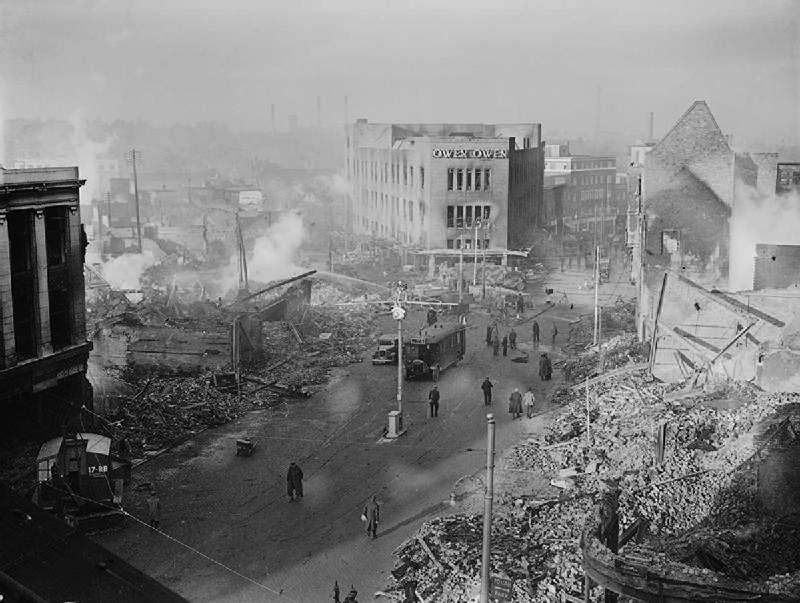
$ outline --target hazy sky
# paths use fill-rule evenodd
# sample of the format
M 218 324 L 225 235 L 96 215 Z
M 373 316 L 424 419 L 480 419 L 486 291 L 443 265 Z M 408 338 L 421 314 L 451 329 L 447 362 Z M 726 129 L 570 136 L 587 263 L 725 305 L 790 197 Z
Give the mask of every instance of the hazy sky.
M 349 95 L 349 118 L 366 117 L 375 121 L 537 121 L 549 132 L 562 131 L 593 135 L 599 98 L 601 129 L 645 134 L 647 111 L 656 112 L 656 134 L 662 134 L 695 99 L 706 99 L 724 131 L 749 139 L 797 141 L 800 128 L 800 0 L 634 0 L 630 1 L 378 0 L 271 1 L 267 0 L 0 0 L 0 106 L 5 117 L 68 117 L 77 111 L 85 117 L 144 119 L 157 123 L 223 121 L 237 128 L 270 128 L 269 105 L 275 103 L 280 126 L 285 126 L 287 113 L 297 113 L 302 124 L 316 120 L 316 96 L 322 95 L 324 124 L 344 122 L 343 97 Z

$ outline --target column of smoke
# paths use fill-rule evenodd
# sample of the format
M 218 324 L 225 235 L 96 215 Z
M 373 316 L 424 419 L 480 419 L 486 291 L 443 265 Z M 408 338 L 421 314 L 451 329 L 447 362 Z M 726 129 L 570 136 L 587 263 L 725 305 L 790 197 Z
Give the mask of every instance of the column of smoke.
M 127 254 L 119 256 L 107 262 L 102 265 L 102 272 L 105 279 L 116 289 L 133 290 L 138 290 L 141 286 L 141 278 L 144 270 L 156 263 L 156 258 L 153 253 L 146 250 L 141 254 Z
M 768 194 L 737 180 L 734 209 L 731 217 L 730 282 L 731 291 L 751 290 L 753 286 L 756 244 L 800 245 L 800 194 L 794 192 L 777 196 Z
M 106 152 L 110 145 L 110 140 L 99 142 L 90 139 L 85 130 L 84 119 L 78 111 L 70 116 L 70 123 L 73 129 L 73 133 L 71 142 L 81 178 L 86 180 L 86 184 L 80 189 L 80 203 L 85 206 L 90 205 L 94 199 L 102 197 L 103 191 L 101 191 L 98 164 L 98 156 Z
M 256 239 L 252 253 L 247 259 L 248 279 L 254 281 L 264 283 L 289 277 L 300 273 L 303 269 L 297 266 L 295 261 L 297 252 L 301 245 L 305 236 L 302 218 L 295 214 L 290 214 L 281 217 L 277 222 L 270 226 L 264 235 Z M 238 272 L 236 256 L 226 271 L 227 283 L 226 290 L 238 286 Z

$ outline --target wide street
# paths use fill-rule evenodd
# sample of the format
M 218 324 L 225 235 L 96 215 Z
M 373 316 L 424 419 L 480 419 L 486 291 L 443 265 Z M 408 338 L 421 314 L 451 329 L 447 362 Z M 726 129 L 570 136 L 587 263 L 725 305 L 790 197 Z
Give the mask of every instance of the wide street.
M 478 311 L 470 313 L 466 356 L 460 364 L 442 373 L 439 385 L 442 397 L 438 419 L 427 417 L 430 382 L 404 382 L 404 411 L 407 434 L 395 442 L 381 439 L 389 411 L 396 407 L 396 366 L 372 366 L 367 351 L 364 362 L 336 370 L 326 388 L 307 400 L 291 400 L 273 408 L 252 412 L 230 425 L 206 431 L 184 445 L 135 469 L 133 483 L 155 482 L 163 505 L 161 528 L 169 538 L 132 521 L 124 531 L 99 536 L 97 540 L 192 601 L 330 601 L 336 579 L 343 590 L 354 584 L 365 600 L 384 586 L 392 563 L 392 551 L 426 520 L 451 509 L 448 501 L 457 481 L 485 467 L 486 413 L 491 410 L 497 418 L 497 450 L 517 441 L 539 419 L 511 421 L 506 402 L 514 387 L 534 385 L 540 411 L 545 390 L 537 375 L 537 352 L 528 363 L 511 362 L 512 355 L 494 357 L 484 341 L 488 315 Z M 542 334 L 541 351 L 550 351 L 549 335 L 552 322 L 558 323 L 559 335 L 556 348 L 566 340 L 570 322 L 587 306 L 578 302 L 572 311 L 567 304 L 550 308 L 538 317 Z M 364 504 L 374 493 L 382 506 L 378 540 L 369 540 L 359 517 Z M 285 473 L 291 460 L 299 463 L 305 473 L 303 501 L 292 504 L 287 500 Z M 126 509 L 146 521 L 144 495 L 134 491 L 126 498 Z M 258 443 L 255 454 L 248 458 L 235 456 L 236 438 L 251 437 Z M 484 406 L 479 385 L 487 374 L 495 383 L 493 407 Z M 520 349 L 531 350 L 531 310 L 527 321 L 517 327 Z M 405 321 L 407 329 L 422 323 L 422 312 L 414 312 Z M 384 327 L 389 330 L 393 323 L 387 316 Z

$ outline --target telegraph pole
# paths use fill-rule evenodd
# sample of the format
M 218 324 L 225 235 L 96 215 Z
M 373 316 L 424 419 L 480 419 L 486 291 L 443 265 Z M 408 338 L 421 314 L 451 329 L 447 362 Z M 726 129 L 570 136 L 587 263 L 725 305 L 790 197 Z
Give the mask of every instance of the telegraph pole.
M 477 275 L 478 253 L 478 229 L 480 224 L 480 220 L 476 220 L 474 226 L 474 239 L 473 243 L 474 247 L 474 256 L 473 263 L 474 261 L 473 272 L 473 286 L 477 286 Z
M 487 421 L 487 468 L 484 499 L 483 536 L 482 562 L 481 569 L 481 588 L 480 603 L 489 603 L 490 577 L 491 534 L 492 518 L 493 487 L 495 424 L 494 415 L 490 413 L 486 415 Z
M 136 162 L 136 157 L 137 151 L 134 147 L 131 151 L 132 159 L 132 165 L 134 185 L 134 190 L 136 214 L 137 234 L 139 255 L 143 253 L 141 228 L 140 213 L 140 208 Z
M 595 288 L 594 299 L 594 327 L 593 344 L 598 346 L 599 340 L 599 274 L 600 246 L 596 244 L 595 251 L 595 265 L 594 284 Z
M 463 271 L 464 243 L 464 227 L 463 223 L 459 235 L 460 244 L 459 247 L 459 280 L 458 284 L 459 304 L 461 304 L 463 300 L 463 290 L 464 286 Z

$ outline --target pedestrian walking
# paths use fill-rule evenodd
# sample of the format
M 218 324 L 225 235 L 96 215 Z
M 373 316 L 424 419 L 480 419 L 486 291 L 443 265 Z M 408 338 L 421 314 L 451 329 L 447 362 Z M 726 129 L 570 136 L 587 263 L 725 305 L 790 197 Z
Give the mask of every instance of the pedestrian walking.
M 523 294 L 519 294 L 517 300 L 517 311 L 518 315 L 520 315 L 524 314 L 524 299 L 522 295 Z
M 555 323 L 553 323 L 551 332 L 552 340 L 552 346 L 555 347 L 556 340 L 557 334 L 558 336 L 558 331 L 557 327 Z
M 159 528 L 161 507 L 160 500 L 155 489 L 152 489 L 146 501 L 148 509 L 149 519 L 149 525 L 151 530 L 156 530 Z
M 540 337 L 540 328 L 538 323 L 539 322 L 534 320 L 532 327 L 533 344 L 536 345 L 540 344 L 539 343 Z
M 437 385 L 434 385 L 429 393 L 429 397 L 430 417 L 438 417 L 439 402 L 440 398 L 440 393 Z
M 533 387 L 529 386 L 522 398 L 523 405 L 526 411 L 527 418 L 530 419 L 533 417 L 534 408 L 535 404 L 535 397 L 533 391 Z
M 440 366 L 438 363 L 432 366 L 432 377 L 434 382 L 438 382 L 440 374 Z
M 303 498 L 303 484 L 302 486 L 303 474 L 302 469 L 295 462 L 291 462 L 287 474 L 287 492 L 290 502 Z
M 512 328 L 509 333 L 508 337 L 509 343 L 511 349 L 516 349 L 516 345 L 517 335 L 516 331 Z
M 496 333 L 495 333 L 493 337 L 492 343 L 493 353 L 494 356 L 497 357 L 499 352 L 499 340 Z
M 518 388 L 515 388 L 509 398 L 509 413 L 512 414 L 513 419 L 521 418 L 522 412 L 522 396 L 520 393 Z
M 503 356 L 507 356 L 508 346 L 508 336 L 504 335 L 502 340 L 502 344 Z
M 491 347 L 492 343 L 492 327 L 490 323 L 486 328 L 486 345 Z
M 550 360 L 546 352 L 541 354 L 539 362 L 539 376 L 542 381 L 547 381 L 551 379 L 552 372 L 552 368 Z
M 484 405 L 491 405 L 492 401 L 492 391 L 493 385 L 488 376 L 487 376 L 480 386 L 483 392 L 484 400 Z
M 362 519 L 366 517 L 366 526 L 367 534 L 374 540 L 377 536 L 377 527 L 380 520 L 380 507 L 374 494 L 368 503 L 367 502 L 362 512 Z

